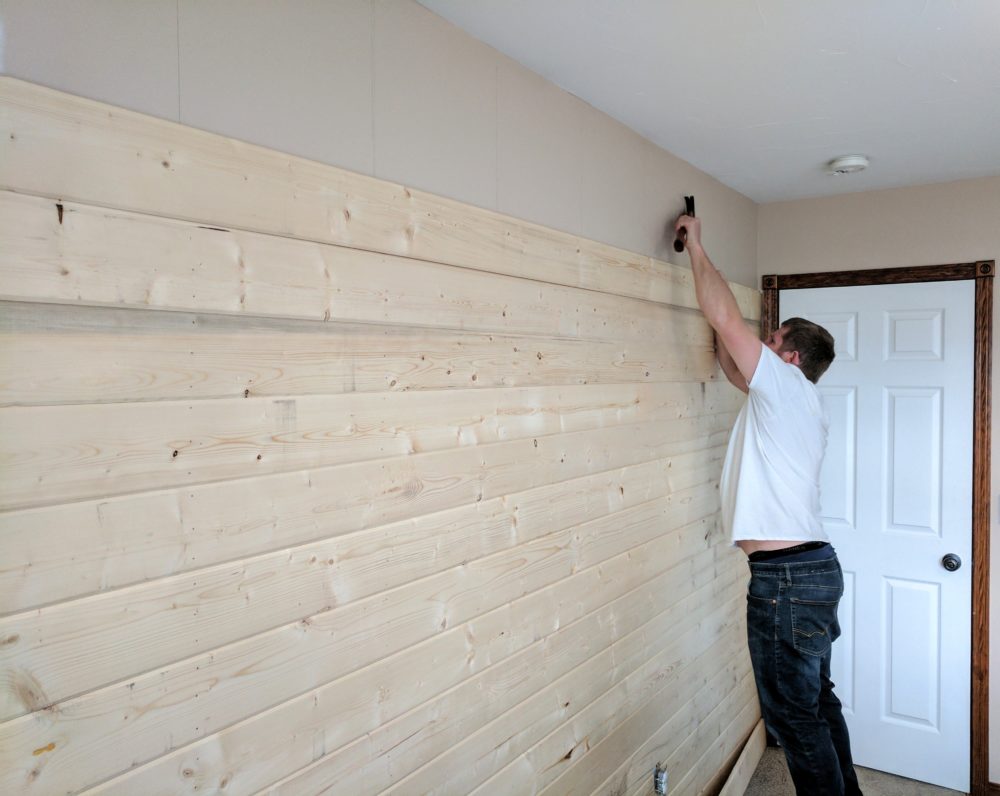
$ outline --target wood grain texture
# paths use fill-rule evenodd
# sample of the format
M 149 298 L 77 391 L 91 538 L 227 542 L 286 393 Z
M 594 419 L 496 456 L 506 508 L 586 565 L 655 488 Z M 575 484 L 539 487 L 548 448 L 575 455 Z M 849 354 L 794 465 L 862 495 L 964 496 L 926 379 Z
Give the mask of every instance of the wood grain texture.
M 524 727 L 524 723 L 516 725 L 516 720 L 522 709 L 520 705 L 516 711 L 508 711 L 468 740 L 448 749 L 444 753 L 393 786 L 387 792 L 395 794 L 436 791 L 440 793 L 461 792 L 457 783 L 452 784 L 446 781 L 451 773 L 464 774 L 470 753 L 476 748 L 480 757 L 490 747 L 494 748 Z M 583 691 L 585 682 L 582 678 L 577 678 L 578 685 L 556 681 L 559 685 L 522 702 L 526 715 L 532 720 L 532 729 L 536 732 L 541 728 L 534 727 L 534 719 L 539 713 L 536 703 L 544 701 L 550 712 L 561 706 L 564 715 L 568 710 L 564 702 Z M 686 635 L 670 646 L 666 662 L 650 649 L 647 654 L 660 666 L 661 677 L 674 669 L 685 669 L 700 658 L 699 640 Z M 585 733 L 578 739 L 568 744 L 551 764 L 556 766 L 589 748 L 587 744 L 596 744 L 604 727 L 598 724 L 591 727 L 591 737 Z M 733 610 L 728 603 L 722 602 L 705 622 L 716 634 L 724 632 Z M 542 768 L 538 777 L 529 778 L 525 784 L 528 790 L 545 786 L 545 776 L 551 769 Z M 614 691 L 619 700 L 624 700 L 624 689 Z M 674 621 L 685 626 L 689 624 L 675 615 Z M 591 699 L 600 699 L 600 695 L 594 695 Z M 561 704 L 558 700 L 560 695 L 564 698 Z M 595 674 L 591 673 L 590 680 L 595 679 Z
M 717 373 L 706 326 L 687 315 L 655 340 L 608 341 L 536 337 L 414 327 L 279 319 L 0 301 L 0 406 L 183 400 L 467 388 L 637 383 L 668 381 L 712 381 Z
M 0 434 L 4 439 L 4 454 L 0 462 L 0 510 L 75 500 L 373 460 L 614 425 L 681 418 L 699 398 L 700 385 L 645 384 L 639 385 L 576 386 L 336 395 L 108 404 L 0 408 Z
M 725 596 L 732 593 L 721 578 L 707 604 L 712 607 L 711 625 L 718 632 L 710 634 L 701 632 L 701 622 L 667 647 L 658 643 L 644 657 L 642 664 L 630 672 L 617 661 L 608 667 L 613 676 L 609 683 L 597 682 L 606 689 L 580 700 L 577 691 L 573 690 L 575 709 L 566 706 L 549 720 L 515 727 L 516 715 L 509 716 L 507 724 L 510 735 L 500 751 L 484 749 L 474 768 L 456 766 L 437 771 L 438 784 L 431 793 L 466 792 L 467 783 L 479 785 L 467 791 L 482 796 L 489 793 L 522 793 L 545 787 L 592 750 L 647 699 L 665 688 L 679 692 L 695 687 L 702 673 L 718 671 L 732 651 L 719 637 L 725 628 L 732 626 L 739 607 Z M 505 767 L 483 782 L 480 777 L 505 763 Z M 686 625 L 686 619 L 671 621 Z M 706 608 L 704 603 L 697 615 Z
M 668 762 L 679 770 L 688 772 L 676 789 L 676 793 L 701 796 L 716 789 L 726 759 L 759 719 L 759 708 L 752 674 L 747 674 L 726 700 L 712 711 L 686 743 L 685 756 Z M 636 794 L 644 792 L 640 784 L 632 791 Z
M 773 275 L 764 277 L 765 289 L 774 288 L 779 290 L 858 285 L 889 284 L 898 284 L 916 282 L 961 280 L 976 278 L 979 272 L 979 263 L 947 264 L 896 268 L 862 269 L 844 271 Z
M 519 277 L 245 231 L 228 231 L 136 214 L 116 213 L 100 208 L 0 192 L 0 234 L 7 242 L 0 256 L 0 299 L 106 305 L 274 317 L 391 324 L 576 338 L 648 340 L 675 330 L 687 317 L 691 334 L 706 339 L 707 324 L 695 313 L 672 313 L 669 305 Z
M 744 396 L 719 379 L 709 328 L 697 310 L 690 270 L 367 177 L 0 77 L 0 789 L 4 794 L 409 793 L 583 793 L 614 784 L 622 794 L 645 788 L 653 759 L 668 759 L 684 794 L 719 784 L 755 719 L 740 611 L 746 562 L 720 529 L 718 483 L 727 436 Z M 733 289 L 749 322 L 760 319 L 757 291 Z
M 311 733 L 317 717 L 327 717 L 318 737 L 328 752 L 364 732 L 365 720 L 380 725 L 395 707 L 426 693 L 420 682 L 432 690 L 442 677 L 467 677 L 595 611 L 604 611 L 601 626 L 624 628 L 625 616 L 618 613 L 620 624 L 607 621 L 615 599 L 647 586 L 627 601 L 634 622 L 647 614 L 649 596 L 665 586 L 681 595 L 687 587 L 711 583 L 715 571 L 694 554 L 714 544 L 703 522 L 674 525 L 679 529 L 632 549 L 627 542 L 643 529 L 625 530 L 624 541 L 602 553 L 596 538 L 615 523 L 600 522 L 589 524 L 592 553 L 580 555 L 577 574 L 559 576 L 556 570 L 567 554 L 556 539 L 545 539 L 520 554 L 504 554 L 338 608 L 59 704 L 57 710 L 36 712 L 0 725 L 0 771 L 9 770 L 4 787 L 24 788 L 28 750 L 55 743 L 44 768 L 25 792 L 48 793 L 80 779 L 95 782 L 108 777 L 124 748 L 133 761 L 142 762 L 261 711 L 260 723 L 242 727 L 231 754 L 243 756 L 250 738 L 256 736 L 276 753 L 309 763 L 316 749 L 290 741 Z M 399 653 L 414 656 L 431 670 L 410 679 L 398 658 L 391 658 L 395 677 L 367 679 L 366 667 Z M 423 724 L 406 713 L 411 723 L 392 726 L 390 749 Z M 331 685 L 330 699 L 312 690 L 345 676 L 353 678 L 346 684 Z M 289 743 L 276 744 L 275 731 L 291 722 Z M 358 721 L 342 722 L 342 713 L 358 702 Z M 212 757 L 195 754 L 184 759 L 206 765 Z M 564 633 L 566 643 L 578 643 L 578 633 Z M 495 584 L 490 590 L 478 588 L 483 581 Z M 122 792 L 136 792 L 130 784 Z
M 607 512 L 569 506 L 570 513 L 549 511 L 531 498 L 549 502 L 549 489 L 524 498 L 526 520 L 521 520 L 520 496 L 510 503 L 500 499 L 434 516 L 413 528 L 388 528 L 381 534 L 301 547 L 228 564 L 0 619 L 0 637 L 11 640 L 0 649 L 0 671 L 26 666 L 46 701 L 1 703 L 0 716 L 9 717 L 266 630 L 308 616 L 345 606 L 370 595 L 458 568 L 434 581 L 448 592 L 483 570 L 508 574 L 524 568 L 550 569 L 548 578 L 580 566 L 593 552 L 629 539 L 634 547 L 659 530 L 657 523 L 669 519 L 687 522 L 714 511 L 715 493 L 692 487 L 671 492 L 659 485 L 649 498 L 582 529 L 575 526 Z M 714 477 L 718 470 L 711 462 L 700 478 Z M 90 640 L 86 649 L 78 648 L 81 631 Z M 552 536 L 561 530 L 565 539 Z
M 492 688 L 482 688 L 465 695 L 460 708 L 450 712 L 428 711 L 408 714 L 397 721 L 387 724 L 374 738 L 362 738 L 267 789 L 271 795 L 344 789 L 352 793 L 377 793 L 397 782 L 416 761 L 445 751 L 479 725 L 480 710 L 490 719 L 502 710 L 511 708 L 547 680 L 557 679 L 566 669 L 583 661 L 591 644 L 598 650 L 623 630 L 627 631 L 637 620 L 625 614 L 619 618 L 618 612 L 631 610 L 628 606 L 651 599 L 651 593 L 660 584 L 654 583 L 625 596 L 607 606 L 607 620 L 585 627 L 575 627 L 571 637 L 578 646 L 579 656 L 545 654 L 514 676 L 505 678 Z M 645 615 L 647 609 L 639 609 L 641 615 Z M 401 757 L 401 766 L 394 765 Z
M 534 630 L 510 636 L 509 613 L 495 617 L 488 615 L 469 626 L 452 628 L 417 650 L 405 651 L 294 699 L 270 714 L 253 717 L 114 780 L 96 791 L 103 794 L 154 793 L 195 793 L 219 787 L 224 780 L 235 793 L 252 792 L 284 772 L 312 762 L 317 749 L 295 742 L 304 738 L 321 739 L 322 747 L 332 752 L 341 739 L 353 740 L 362 729 L 399 718 L 410 727 L 425 716 L 464 716 L 478 708 L 485 685 L 492 682 L 502 692 L 513 675 L 543 657 L 550 658 L 569 641 L 579 641 L 585 618 L 559 613 L 559 620 L 572 619 L 557 628 L 549 611 L 556 592 L 548 591 L 511 604 L 512 615 L 530 621 Z M 708 597 L 716 587 L 706 575 L 699 576 L 690 595 L 682 584 L 675 605 L 598 652 L 590 639 L 592 658 L 555 680 L 548 671 L 550 683 L 516 710 L 551 711 L 567 716 L 566 695 L 571 696 L 572 711 L 585 704 L 586 694 L 606 681 L 612 670 L 618 677 L 645 657 L 668 649 L 679 655 L 680 645 L 672 638 L 690 634 L 697 621 L 718 608 Z M 421 677 L 410 678 L 419 688 L 385 688 L 373 696 L 363 683 L 393 682 L 417 665 Z M 446 644 L 461 644 L 461 653 L 428 657 L 430 650 L 446 650 Z M 270 740 L 261 729 L 264 722 L 278 734 Z M 656 583 L 676 582 L 681 573 L 656 579 Z M 655 545 L 647 545 L 635 551 L 656 554 Z M 631 572 L 623 589 L 637 588 Z M 620 558 L 607 562 L 621 573 Z M 422 673 L 427 660 L 435 661 L 431 670 Z M 465 677 L 455 690 L 446 689 Z M 552 694 L 557 691 L 558 706 L 554 706 Z M 499 616 L 502 624 L 491 624 Z
M 741 655 L 736 654 L 739 634 L 731 632 L 730 637 L 719 642 L 723 647 L 721 668 L 707 667 L 699 671 L 696 680 L 684 689 L 665 688 L 655 694 L 605 738 L 576 765 L 570 768 L 540 793 L 549 795 L 591 791 L 601 781 L 649 788 L 656 760 L 661 760 L 674 776 L 689 769 L 691 762 L 684 756 L 695 735 L 707 723 L 706 734 L 711 734 L 718 725 L 710 720 L 714 711 L 728 717 L 736 700 L 742 698 L 741 690 L 737 687 L 747 667 Z M 605 776 L 624 757 L 630 762 L 610 777 Z M 662 728 L 664 715 L 671 716 L 669 728 Z M 740 612 L 734 604 L 731 612 L 737 618 Z
M 989 787 L 989 663 L 990 593 L 991 453 L 992 426 L 991 421 L 993 284 L 994 262 L 979 264 L 975 297 L 975 360 L 973 440 L 973 544 L 972 635 L 973 639 L 971 685 L 972 699 L 971 722 L 971 794 L 985 794 Z
M 780 320 L 779 293 L 776 287 L 770 286 L 776 284 L 776 277 L 766 276 L 761 279 L 764 286 L 762 290 L 762 305 L 760 327 L 762 337 L 766 337 L 779 328 Z
M 623 477 L 618 468 L 662 460 L 670 468 L 674 457 L 724 444 L 732 415 L 698 415 L 670 422 L 641 423 L 325 468 L 0 514 L 0 530 L 7 555 L 0 567 L 0 603 L 9 613 L 242 558 L 499 497 L 535 486 L 605 471 L 611 484 Z
M 718 796 L 743 796 L 753 776 L 766 748 L 766 732 L 762 718 L 757 723 L 743 747 Z
M 544 594 L 513 603 L 498 625 L 489 623 L 490 616 L 462 631 L 463 644 L 488 645 L 492 650 L 487 660 L 466 653 L 437 659 L 434 673 L 413 672 L 393 678 L 408 687 L 394 688 L 377 687 L 387 666 L 414 666 L 411 656 L 386 661 L 283 705 L 277 725 L 287 743 L 267 743 L 252 721 L 232 728 L 109 785 L 106 793 L 128 793 L 166 783 L 160 792 L 194 792 L 195 788 L 215 788 L 227 775 L 240 792 L 252 792 L 278 775 L 315 761 L 306 771 L 291 776 L 298 782 L 280 785 L 295 792 L 332 781 L 336 790 L 345 786 L 336 771 L 353 763 L 367 766 L 371 774 L 379 764 L 379 749 L 394 751 L 393 743 L 410 743 L 409 751 L 431 743 L 440 747 L 449 735 L 479 720 L 474 715 L 486 697 L 492 711 L 546 680 L 554 683 L 534 698 L 531 709 L 552 705 L 552 690 L 557 688 L 561 697 L 571 692 L 566 689 L 587 688 L 592 677 L 602 682 L 611 650 L 635 650 L 647 632 L 663 626 L 664 616 L 654 617 L 629 633 L 630 621 L 640 622 L 654 606 L 641 607 L 643 596 L 658 584 L 678 583 L 678 600 L 701 616 L 709 607 L 697 611 L 687 593 L 685 569 L 642 584 L 631 575 L 610 596 L 621 624 L 609 625 L 598 620 L 608 612 L 576 618 L 560 609 L 553 615 L 551 600 L 567 590 Z M 334 753 L 338 743 L 381 721 L 384 727 Z M 318 759 L 317 748 L 293 742 L 308 737 L 319 740 L 331 756 Z M 443 685 L 453 681 L 452 667 L 468 677 L 457 689 L 445 690 Z M 698 577 L 696 585 L 702 600 L 711 590 L 710 578 Z M 194 782 L 187 786 L 172 772 L 191 769 Z M 611 632 L 621 637 L 601 652 L 599 640 Z M 423 722 L 439 729 L 410 740 Z M 516 618 L 530 623 L 523 631 L 509 622 Z M 589 654 L 594 656 L 574 669 L 572 664 Z M 350 792 L 361 786 L 355 772 Z M 618 559 L 608 562 L 621 573 Z M 439 695 L 421 704 L 437 688 Z M 394 768 L 402 764 L 401 758 L 393 757 Z M 654 552 L 649 544 L 639 551 Z
M 51 91 L 6 76 L 0 77 L 0 188 L 45 196 L 61 202 L 80 202 L 191 221 L 215 227 L 257 231 L 511 275 L 543 278 L 548 282 L 680 306 L 696 307 L 690 270 L 575 236 L 382 181 L 96 102 Z M 749 288 L 734 289 L 747 314 L 758 312 L 756 293 Z

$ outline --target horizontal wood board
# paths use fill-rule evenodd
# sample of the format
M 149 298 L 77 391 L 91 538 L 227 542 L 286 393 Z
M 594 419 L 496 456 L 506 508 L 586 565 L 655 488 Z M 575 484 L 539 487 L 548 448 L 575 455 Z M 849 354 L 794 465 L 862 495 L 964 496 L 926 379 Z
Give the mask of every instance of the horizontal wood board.
M 684 793 L 706 789 L 732 760 L 757 717 L 742 641 L 742 561 L 721 535 L 717 487 L 728 432 L 743 397 L 718 377 L 710 330 L 699 313 L 688 269 L 410 189 L 0 76 L 0 792 L 14 794 L 574 793 L 642 790 L 656 760 L 668 759 Z M 734 287 L 748 324 L 759 319 L 757 292 Z

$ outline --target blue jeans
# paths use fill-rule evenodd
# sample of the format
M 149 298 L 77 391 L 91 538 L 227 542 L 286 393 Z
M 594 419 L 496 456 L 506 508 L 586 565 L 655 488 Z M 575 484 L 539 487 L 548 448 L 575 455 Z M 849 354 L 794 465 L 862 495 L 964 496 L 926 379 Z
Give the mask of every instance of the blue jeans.
M 836 608 L 843 593 L 843 574 L 831 547 L 831 556 L 822 560 L 780 563 L 750 562 L 751 577 L 747 599 L 748 643 L 765 726 L 783 748 L 798 796 L 837 796 L 861 794 L 851 756 L 848 732 L 830 675 L 831 644 L 840 634 Z

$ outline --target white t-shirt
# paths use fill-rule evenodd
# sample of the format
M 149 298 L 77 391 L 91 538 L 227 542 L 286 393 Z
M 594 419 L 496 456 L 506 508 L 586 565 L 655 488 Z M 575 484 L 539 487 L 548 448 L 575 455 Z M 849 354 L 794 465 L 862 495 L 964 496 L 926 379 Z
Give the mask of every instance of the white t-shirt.
M 763 346 L 759 362 L 750 382 L 748 397 L 736 421 L 730 439 L 721 482 L 722 520 L 734 543 L 742 540 L 829 541 L 819 517 L 819 476 L 826 445 L 828 422 L 818 391 L 797 366 L 786 363 L 767 346 Z

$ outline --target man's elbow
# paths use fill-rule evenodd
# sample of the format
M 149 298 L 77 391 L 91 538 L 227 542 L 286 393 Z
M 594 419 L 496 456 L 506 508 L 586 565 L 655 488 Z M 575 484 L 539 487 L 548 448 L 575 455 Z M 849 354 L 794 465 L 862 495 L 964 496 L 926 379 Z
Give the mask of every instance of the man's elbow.
M 710 300 L 704 301 L 699 296 L 699 305 L 706 320 L 716 331 L 722 333 L 725 329 L 743 321 L 742 316 L 735 301 L 730 294 L 728 297 L 714 297 Z M 729 298 L 728 302 L 725 298 Z
M 706 315 L 706 319 L 717 335 L 731 352 L 734 345 L 745 338 L 750 332 L 749 328 L 739 312 L 725 310 L 711 315 Z

